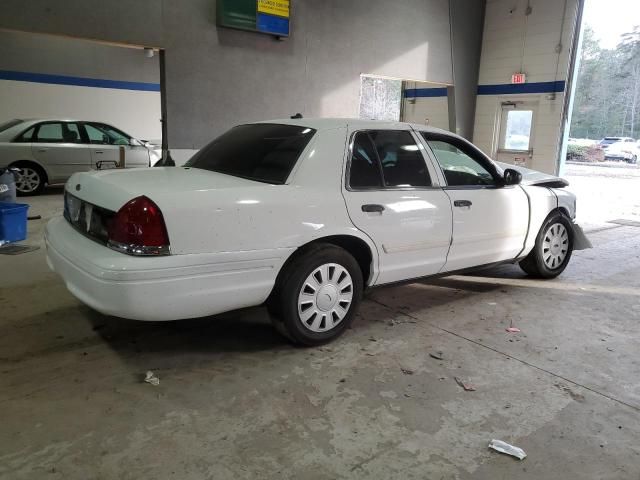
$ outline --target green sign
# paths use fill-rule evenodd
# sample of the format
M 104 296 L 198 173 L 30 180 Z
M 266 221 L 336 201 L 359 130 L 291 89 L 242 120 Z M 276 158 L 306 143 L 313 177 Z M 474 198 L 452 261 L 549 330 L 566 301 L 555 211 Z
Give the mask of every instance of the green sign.
M 225 27 L 233 28 L 270 34 L 280 36 L 289 36 L 289 25 L 290 5 L 289 0 L 217 0 L 217 25 Z

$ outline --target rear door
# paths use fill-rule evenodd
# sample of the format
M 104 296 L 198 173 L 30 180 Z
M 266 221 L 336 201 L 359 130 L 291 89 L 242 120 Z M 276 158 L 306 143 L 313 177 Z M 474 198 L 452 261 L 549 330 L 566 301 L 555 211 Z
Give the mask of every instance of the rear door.
M 383 284 L 438 273 L 444 265 L 451 238 L 451 226 L 452 216 L 450 202 L 438 182 L 434 165 L 424 155 L 424 147 L 406 126 L 400 125 L 383 129 L 371 130 L 351 130 L 349 134 L 350 142 L 343 193 L 352 222 L 372 239 L 378 249 L 379 263 L 379 275 L 374 284 Z
M 88 139 L 90 148 L 93 168 L 97 169 L 114 168 L 119 165 L 121 157 L 121 149 L 124 156 L 125 168 L 149 167 L 149 153 L 146 147 L 130 137 L 123 132 L 109 125 L 95 122 L 86 122 L 83 124 Z
M 500 174 L 496 167 L 478 150 L 471 144 L 458 138 L 439 133 L 421 132 L 426 141 L 435 160 L 440 167 L 446 183 L 444 190 L 450 199 L 453 212 L 453 232 L 452 241 L 444 271 L 450 271 L 494 263 L 515 258 L 523 249 L 529 223 L 529 205 L 527 196 L 520 186 L 502 186 Z
M 66 181 L 73 173 L 86 171 L 90 169 L 90 152 L 83 140 L 79 125 L 75 122 L 52 121 L 38 124 L 32 136 L 32 154 L 36 160 L 47 167 L 51 183 Z

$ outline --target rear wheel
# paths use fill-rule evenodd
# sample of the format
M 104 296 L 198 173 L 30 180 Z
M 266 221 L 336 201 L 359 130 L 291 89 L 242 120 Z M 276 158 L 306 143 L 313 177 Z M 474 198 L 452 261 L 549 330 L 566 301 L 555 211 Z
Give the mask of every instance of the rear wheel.
M 534 248 L 525 259 L 520 262 L 521 268 L 530 275 L 541 278 L 553 278 L 559 275 L 566 267 L 571 257 L 573 246 L 573 230 L 571 222 L 566 216 L 559 212 L 554 212 L 547 218 L 538 234 Z
M 46 181 L 46 175 L 42 168 L 36 164 L 29 162 L 19 162 L 11 166 L 19 169 L 16 180 L 16 192 L 18 196 L 31 196 L 40 194 L 44 188 Z
M 295 343 L 307 346 L 319 345 L 330 341 L 341 335 L 352 322 L 362 294 L 363 283 L 361 270 L 356 260 L 345 249 L 329 244 L 319 244 L 303 252 L 286 266 L 280 277 L 278 284 L 267 305 L 274 318 L 275 327 Z

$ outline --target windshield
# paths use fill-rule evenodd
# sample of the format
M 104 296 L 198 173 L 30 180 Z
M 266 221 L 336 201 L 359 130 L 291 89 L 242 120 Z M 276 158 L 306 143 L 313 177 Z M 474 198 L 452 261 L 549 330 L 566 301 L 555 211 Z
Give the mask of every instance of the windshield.
M 251 124 L 234 127 L 197 152 L 184 166 L 203 169 L 271 184 L 281 184 L 285 182 L 303 150 L 315 133 L 314 129 L 293 125 L 267 124 Z
M 0 124 L 0 132 L 2 132 L 10 128 L 23 122 L 23 120 L 19 119 L 14 119 L 7 122 Z

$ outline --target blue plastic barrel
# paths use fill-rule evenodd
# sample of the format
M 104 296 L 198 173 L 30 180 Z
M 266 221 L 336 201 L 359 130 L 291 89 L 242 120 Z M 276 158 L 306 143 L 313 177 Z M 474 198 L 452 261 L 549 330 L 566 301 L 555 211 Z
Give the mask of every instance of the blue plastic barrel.
M 0 244 L 21 241 L 26 239 L 27 235 L 27 212 L 30 205 L 14 203 L 0 202 Z

